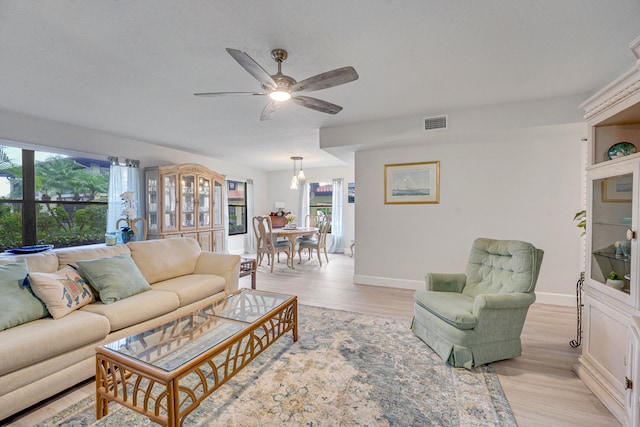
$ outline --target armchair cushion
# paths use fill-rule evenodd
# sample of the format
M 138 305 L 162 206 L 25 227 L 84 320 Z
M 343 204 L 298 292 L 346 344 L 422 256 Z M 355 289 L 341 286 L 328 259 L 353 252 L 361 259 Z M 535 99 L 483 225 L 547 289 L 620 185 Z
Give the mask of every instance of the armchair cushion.
M 474 298 L 468 296 L 463 294 L 450 292 L 440 292 L 423 290 L 415 291 L 414 298 L 415 302 L 429 311 L 444 321 L 459 329 L 473 329 L 477 324 L 477 318 L 473 311 L 474 305 Z
M 483 294 L 518 292 L 533 292 L 538 276 L 542 252 L 529 243 L 509 240 L 496 240 L 480 238 L 474 242 L 465 273 L 467 277 L 467 281 L 462 292 L 467 295 L 472 296 Z

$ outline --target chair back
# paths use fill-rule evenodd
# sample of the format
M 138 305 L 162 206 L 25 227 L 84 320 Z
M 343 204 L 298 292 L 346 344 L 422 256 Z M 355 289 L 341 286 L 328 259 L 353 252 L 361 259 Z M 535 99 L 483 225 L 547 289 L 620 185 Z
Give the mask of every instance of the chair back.
M 256 236 L 257 248 L 260 249 L 272 249 L 272 224 L 270 216 L 257 216 L 253 218 L 253 224 L 254 232 Z
M 462 293 L 474 297 L 479 294 L 496 293 L 508 293 L 517 292 L 530 293 L 534 292 L 544 252 L 536 248 L 530 243 L 511 240 L 498 240 L 479 238 L 474 241 L 465 273 L 467 277 L 467 281 Z
M 316 227 L 318 222 L 318 216 L 316 215 L 310 215 L 310 214 L 305 216 L 304 225 L 304 227 Z
M 323 215 L 321 222 L 317 223 L 318 231 L 318 243 L 321 247 L 326 244 L 326 238 L 331 225 L 331 215 Z

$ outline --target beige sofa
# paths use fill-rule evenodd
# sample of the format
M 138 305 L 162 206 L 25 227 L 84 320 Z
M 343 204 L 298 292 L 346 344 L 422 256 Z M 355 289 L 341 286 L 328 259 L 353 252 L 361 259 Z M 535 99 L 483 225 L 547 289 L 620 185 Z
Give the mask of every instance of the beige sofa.
M 0 264 L 6 264 L 25 257 L 30 272 L 54 273 L 67 265 L 75 266 L 76 261 L 110 257 L 128 253 L 152 289 L 109 304 L 94 302 L 57 319 L 47 317 L 0 331 L 0 420 L 37 403 L 95 375 L 95 346 L 142 331 L 210 302 L 218 300 L 237 289 L 240 264 L 240 256 L 201 251 L 196 239 L 177 238 L 137 242 L 114 246 L 96 245 L 68 248 L 34 254 L 15 256 L 0 256 Z

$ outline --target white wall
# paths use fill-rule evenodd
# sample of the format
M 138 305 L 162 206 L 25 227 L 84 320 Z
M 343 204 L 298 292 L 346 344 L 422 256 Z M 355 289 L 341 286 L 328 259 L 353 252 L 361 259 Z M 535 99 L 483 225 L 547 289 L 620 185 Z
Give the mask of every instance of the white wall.
M 351 240 L 355 237 L 354 222 L 355 204 L 351 204 L 347 202 L 347 184 L 354 181 L 354 168 L 350 166 L 345 166 L 341 167 L 315 168 L 304 169 L 305 176 L 308 182 L 330 182 L 335 178 L 344 178 L 344 196 L 343 205 L 344 209 L 343 218 L 343 231 L 344 235 L 343 240 L 347 253 L 350 253 L 348 248 Z M 256 213 L 268 214 L 269 212 L 276 211 L 274 207 L 274 203 L 279 201 L 285 203 L 286 210 L 291 212 L 299 217 L 299 211 L 298 202 L 299 192 L 289 188 L 293 170 L 268 172 L 268 193 L 269 197 L 268 204 L 262 207 L 262 212 L 257 210 Z M 356 204 L 358 200 L 358 189 L 356 184 Z M 330 245 L 331 236 L 329 236 L 327 244 Z
M 572 216 L 582 208 L 581 187 L 582 168 L 580 139 L 586 135 L 586 124 L 579 119 L 575 100 L 570 100 L 571 110 L 561 107 L 552 116 L 551 125 L 543 125 L 539 115 L 529 122 L 526 117 L 541 108 L 547 111 L 565 104 L 554 99 L 550 107 L 517 105 L 489 108 L 491 122 L 481 120 L 486 110 L 450 115 L 450 130 L 439 133 L 416 132 L 404 126 L 415 121 L 404 118 L 375 123 L 380 133 L 388 135 L 386 142 L 378 138 L 369 149 L 365 136 L 371 127 L 360 125 L 333 129 L 321 139 L 321 144 L 361 145 L 355 156 L 356 188 L 355 235 L 358 243 L 355 258 L 355 283 L 418 289 L 424 288 L 423 278 L 426 272 L 463 272 L 472 242 L 477 237 L 525 240 L 546 251 L 536 291 L 538 301 L 575 306 L 575 285 L 582 267 L 580 230 L 575 227 Z M 440 204 L 384 205 L 384 164 L 440 160 Z M 490 123 L 502 123 L 496 115 L 503 117 L 518 117 L 518 127 L 512 121 L 502 127 Z M 473 132 L 470 126 L 462 126 L 462 116 L 473 118 L 466 123 L 485 123 Z M 393 148 L 378 148 L 381 142 Z

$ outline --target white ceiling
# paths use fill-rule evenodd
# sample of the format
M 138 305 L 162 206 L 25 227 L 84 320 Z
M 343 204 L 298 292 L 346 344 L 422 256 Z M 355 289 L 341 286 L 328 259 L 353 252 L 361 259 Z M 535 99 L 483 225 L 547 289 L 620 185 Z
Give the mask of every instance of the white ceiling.
M 305 168 L 338 165 L 343 162 L 318 148 L 319 128 L 400 116 L 441 113 L 461 108 L 590 93 L 635 63 L 627 45 L 640 34 L 640 0 L 317 0 L 187 0 L 0 0 L 0 108 L 195 152 L 269 171 L 291 168 L 290 156 L 303 155 Z M 195 92 L 259 90 L 259 84 L 225 52 L 227 46 L 245 51 L 272 75 L 277 67 L 269 55 L 273 48 L 285 48 L 290 57 L 283 65 L 283 72 L 299 80 L 349 64 L 359 71 L 359 81 L 309 94 L 344 107 L 335 117 L 287 103 L 271 122 L 259 122 L 259 115 L 267 100 L 262 97 L 197 98 Z

